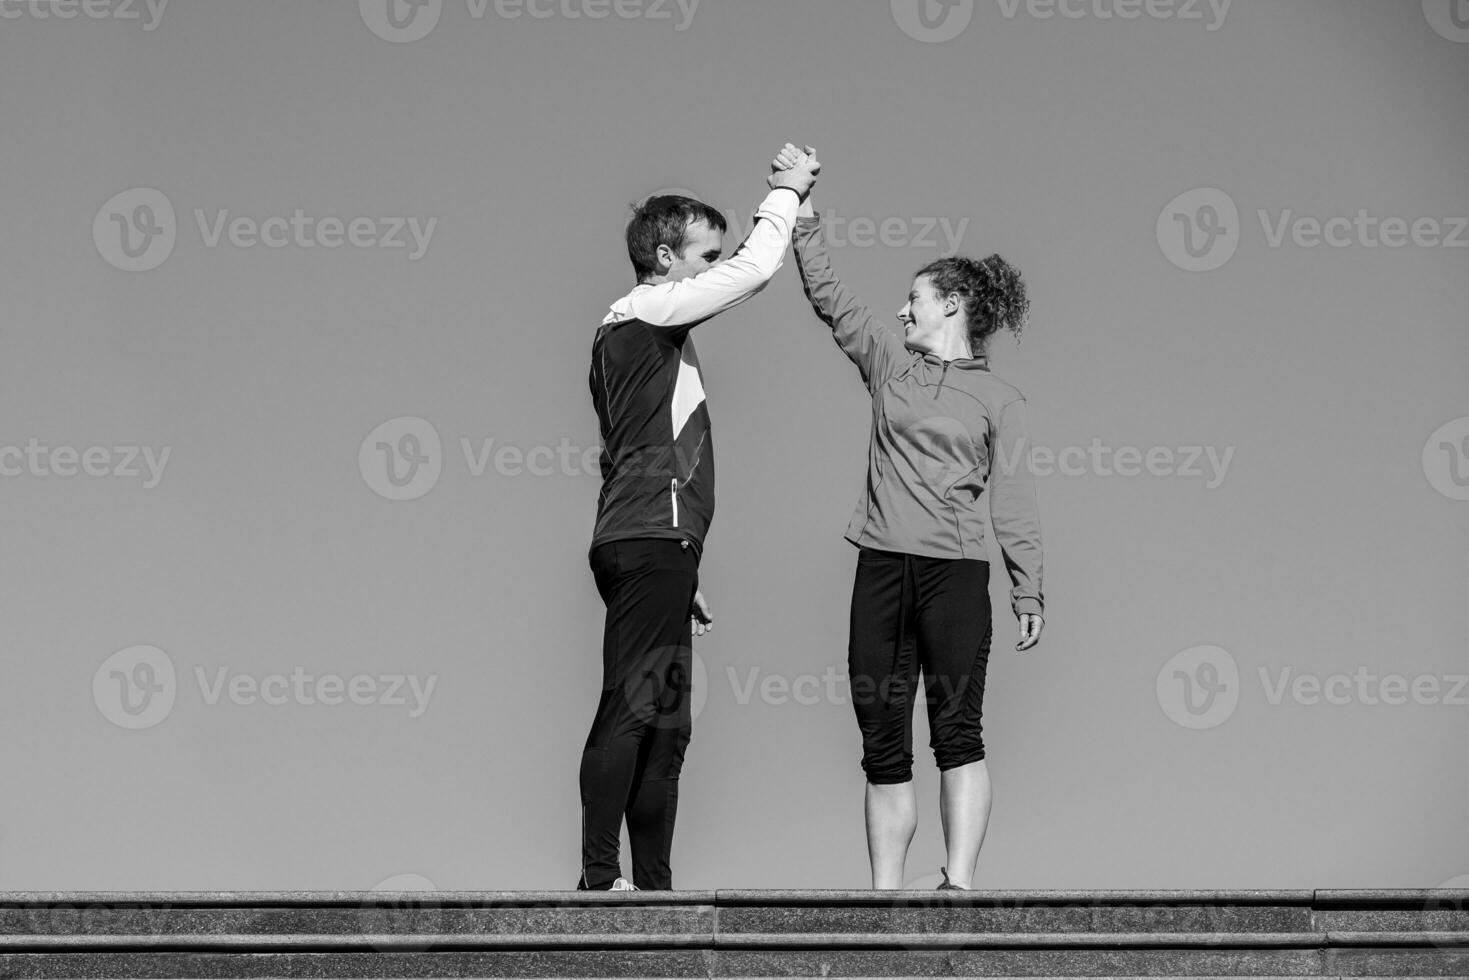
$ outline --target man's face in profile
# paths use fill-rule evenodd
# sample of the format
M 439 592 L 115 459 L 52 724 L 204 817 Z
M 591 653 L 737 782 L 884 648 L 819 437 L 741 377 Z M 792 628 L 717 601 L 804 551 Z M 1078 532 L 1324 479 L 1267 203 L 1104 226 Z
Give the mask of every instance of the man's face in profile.
M 719 260 L 722 253 L 722 233 L 712 227 L 704 219 L 698 219 L 687 225 L 685 245 L 682 256 L 676 255 L 667 245 L 659 247 L 659 257 L 670 264 L 663 278 L 666 281 L 680 281 L 700 274 Z

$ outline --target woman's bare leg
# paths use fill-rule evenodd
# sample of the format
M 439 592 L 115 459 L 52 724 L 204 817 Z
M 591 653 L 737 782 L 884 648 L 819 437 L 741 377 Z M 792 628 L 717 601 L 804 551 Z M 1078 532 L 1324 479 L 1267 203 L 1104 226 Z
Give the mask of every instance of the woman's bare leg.
M 913 781 L 888 784 L 867 784 L 864 805 L 869 853 L 872 871 L 872 888 L 877 889 L 897 889 L 903 886 L 906 856 L 917 826 L 917 802 Z
M 981 760 L 942 772 L 940 788 L 940 812 L 947 853 L 947 874 L 952 883 L 963 888 L 970 888 L 977 860 L 987 829 L 992 803 L 992 787 L 985 760 Z

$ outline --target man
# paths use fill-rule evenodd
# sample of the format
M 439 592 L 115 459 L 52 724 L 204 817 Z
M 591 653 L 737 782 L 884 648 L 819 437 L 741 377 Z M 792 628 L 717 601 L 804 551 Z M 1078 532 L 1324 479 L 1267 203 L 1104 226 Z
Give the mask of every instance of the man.
M 698 589 L 697 570 L 714 506 L 714 466 L 702 377 L 690 333 L 693 328 L 761 291 L 781 266 L 798 207 L 812 188 L 820 168 L 813 153 L 803 165 L 773 173 L 750 234 L 729 260 L 719 262 L 726 223 L 719 211 L 686 196 L 655 196 L 638 206 L 625 231 L 628 250 L 638 281 L 633 290 L 613 304 L 594 339 L 589 382 L 600 426 L 602 486 L 590 555 L 595 581 L 606 607 L 602 693 L 581 762 L 582 858 L 581 890 L 672 889 L 670 858 L 680 770 L 691 733 L 689 693 L 693 635 L 712 627 L 712 613 Z M 620 826 L 626 818 L 633 859 L 633 883 L 620 876 Z

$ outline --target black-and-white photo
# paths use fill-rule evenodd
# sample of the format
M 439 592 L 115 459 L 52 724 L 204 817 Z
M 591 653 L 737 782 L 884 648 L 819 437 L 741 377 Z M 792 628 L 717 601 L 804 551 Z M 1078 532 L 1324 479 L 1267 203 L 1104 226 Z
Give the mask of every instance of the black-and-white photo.
M 0 643 L 0 977 L 1469 977 L 1469 0 L 0 0 Z

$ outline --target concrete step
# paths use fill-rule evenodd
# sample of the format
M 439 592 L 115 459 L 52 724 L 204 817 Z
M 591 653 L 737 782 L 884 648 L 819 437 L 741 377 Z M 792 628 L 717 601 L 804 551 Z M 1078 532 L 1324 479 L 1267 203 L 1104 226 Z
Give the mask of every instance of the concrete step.
M 697 892 L 506 892 L 0 893 L 0 977 L 44 977 L 865 976 L 1164 977 L 1469 976 L 1469 891 L 763 891 L 725 890 Z

